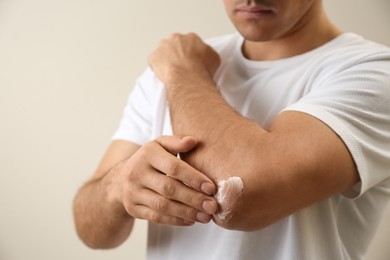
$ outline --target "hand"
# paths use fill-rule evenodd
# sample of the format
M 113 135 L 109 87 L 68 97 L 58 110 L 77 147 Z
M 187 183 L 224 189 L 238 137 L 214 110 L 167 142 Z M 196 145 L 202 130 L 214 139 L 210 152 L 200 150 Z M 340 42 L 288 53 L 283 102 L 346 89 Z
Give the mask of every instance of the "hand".
M 185 35 L 179 34 L 174 34 L 169 38 L 161 41 L 159 47 L 149 56 L 149 64 L 161 81 L 168 87 L 170 86 L 172 82 L 183 80 L 183 76 L 187 80 L 191 80 L 191 78 L 207 77 L 212 78 L 220 65 L 220 57 L 211 47 L 206 45 L 195 33 Z
M 132 217 L 144 219 L 157 223 L 182 226 L 192 224 L 196 221 L 206 223 L 210 221 L 218 206 L 216 201 L 212 196 L 216 190 L 214 183 L 206 176 L 175 156 L 177 153 L 191 151 L 197 144 L 197 140 L 191 137 L 166 136 L 160 137 L 140 148 L 123 166 L 112 182 L 108 189 L 108 194 L 109 200 L 119 202 Z

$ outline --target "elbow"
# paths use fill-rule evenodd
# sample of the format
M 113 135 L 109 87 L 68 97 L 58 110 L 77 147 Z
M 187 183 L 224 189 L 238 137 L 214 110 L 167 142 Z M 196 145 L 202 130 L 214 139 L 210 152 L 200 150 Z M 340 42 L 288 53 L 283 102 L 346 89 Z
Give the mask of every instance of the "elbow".
M 76 227 L 78 237 L 83 243 L 83 244 L 91 249 L 112 249 L 116 247 L 117 245 L 112 244 L 112 242 L 105 241 L 92 233 L 92 232 L 81 229 Z
M 116 247 L 116 245 L 114 245 L 108 244 L 94 238 L 89 237 L 79 233 L 78 234 L 79 239 L 83 242 L 84 245 L 91 249 L 98 250 L 105 250 L 112 249 Z
M 99 241 L 87 240 L 83 240 L 82 238 L 83 243 L 88 247 L 91 249 L 98 250 L 108 250 L 113 249 L 119 246 L 121 243 L 116 244 L 108 243 L 102 243 Z
M 88 247 L 92 249 L 112 249 L 117 247 L 123 243 L 129 236 L 132 230 L 134 222 L 134 218 L 129 218 L 116 224 L 112 221 L 106 221 L 103 217 L 99 218 L 93 217 L 85 210 L 85 207 L 81 207 L 76 202 L 74 205 L 73 213 L 75 229 L 79 239 Z
M 114 248 L 118 246 L 108 239 L 104 239 L 101 234 L 99 234 L 97 230 L 90 224 L 86 223 L 84 223 L 75 219 L 75 229 L 78 237 L 84 245 L 92 249 L 110 249 Z
M 98 230 L 97 228 L 93 228 L 88 225 L 79 225 L 78 226 L 76 222 L 76 231 L 79 238 L 86 246 L 92 249 L 99 249 L 104 250 L 113 249 L 121 245 L 125 241 L 129 234 L 124 234 L 119 236 L 110 234 L 112 232 L 104 232 L 104 230 Z
M 218 183 L 218 190 L 216 197 L 219 205 L 218 212 L 213 217 L 214 222 L 221 227 L 226 229 L 233 230 L 246 231 L 248 232 L 262 229 L 274 223 L 281 218 L 282 215 L 278 213 L 278 207 L 274 204 L 272 200 L 268 199 L 270 194 L 266 192 L 267 188 L 261 189 L 257 188 L 262 185 L 254 181 L 248 182 L 244 176 L 243 180 L 239 177 L 231 177 Z
M 260 230 L 267 227 L 276 222 L 279 218 L 274 215 L 272 211 L 268 211 L 257 208 L 249 208 L 247 209 L 241 206 L 243 205 L 238 205 L 235 209 L 230 216 L 224 217 L 222 219 L 220 214 L 214 215 L 213 220 L 217 225 L 225 229 L 249 232 Z

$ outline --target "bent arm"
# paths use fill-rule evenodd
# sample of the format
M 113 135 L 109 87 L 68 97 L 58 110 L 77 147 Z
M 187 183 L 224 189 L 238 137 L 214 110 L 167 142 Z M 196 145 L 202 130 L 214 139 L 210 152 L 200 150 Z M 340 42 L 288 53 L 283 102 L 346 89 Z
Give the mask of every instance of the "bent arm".
M 197 149 L 186 156 L 187 162 L 217 182 L 235 175 L 243 179 L 244 187 L 243 192 L 236 204 L 235 212 L 230 220 L 225 221 L 215 218 L 217 224 L 230 229 L 249 230 L 254 230 L 262 228 L 302 208 L 341 192 L 354 185 L 359 179 L 354 162 L 342 140 L 325 124 L 312 116 L 298 112 L 285 112 L 281 114 L 272 122 L 269 129 L 265 129 L 235 112 L 223 99 L 216 89 L 215 85 L 210 79 L 184 81 L 186 86 L 172 82 L 168 89 L 168 96 L 174 133 L 195 135 L 202 143 Z
M 359 181 L 359 176 L 353 159 L 340 137 L 325 124 L 319 120 L 307 114 L 298 112 L 285 112 L 276 117 L 269 128 L 265 129 L 240 115 L 228 105 L 218 91 L 212 77 L 219 63 L 219 57 L 211 48 L 203 43 L 200 38 L 193 34 L 182 36 L 177 34 L 161 43 L 158 49 L 150 56 L 149 61 L 157 76 L 165 83 L 173 128 L 175 134 L 193 135 L 200 142 L 196 149 L 182 157 L 191 165 L 217 182 L 236 176 L 242 179 L 244 187 L 241 194 L 237 193 L 236 197 L 232 196 L 234 208 L 231 218 L 222 221 L 217 215 L 213 218 L 217 224 L 229 229 L 254 230 L 262 228 L 298 210 L 348 189 Z

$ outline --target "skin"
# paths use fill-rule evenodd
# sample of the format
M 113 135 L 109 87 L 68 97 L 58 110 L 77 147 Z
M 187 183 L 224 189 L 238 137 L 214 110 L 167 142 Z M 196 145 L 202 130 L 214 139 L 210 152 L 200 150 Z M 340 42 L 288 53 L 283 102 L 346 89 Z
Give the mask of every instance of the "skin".
M 189 226 L 196 222 L 206 223 L 211 220 L 211 215 L 217 211 L 217 203 L 212 195 L 215 191 L 215 186 L 210 179 L 175 156 L 178 153 L 186 152 L 194 148 L 197 144 L 197 140 L 193 137 L 173 136 L 162 136 L 153 141 L 148 143 L 141 147 L 126 141 L 114 141 L 109 147 L 93 177 L 79 191 L 74 202 L 74 216 L 77 230 L 81 239 L 91 248 L 112 248 L 118 246 L 130 235 L 135 218 L 144 219 L 157 223 L 180 226 Z
M 167 89 L 172 123 L 175 133 L 194 135 L 201 144 L 183 159 L 215 181 L 235 176 L 241 177 L 244 184 L 243 194 L 238 198 L 233 216 L 227 221 L 222 221 L 215 214 L 214 221 L 223 228 L 249 231 L 261 229 L 298 210 L 348 189 L 360 180 L 353 160 L 345 145 L 338 135 L 322 122 L 312 116 L 298 112 L 285 112 L 276 117 L 267 129 L 260 126 L 236 113 L 224 100 L 218 91 L 212 78 L 219 64 L 218 55 L 195 34 L 183 35 L 176 34 L 166 40 L 162 41 L 159 47 L 149 58 L 150 65 Z M 247 58 L 254 60 L 275 60 L 294 56 L 320 46 L 339 35 L 339 30 L 332 25 L 323 12 L 322 2 L 318 0 L 280 1 L 267 1 L 266 9 L 270 8 L 274 11 L 256 19 L 252 16 L 242 15 L 238 10 L 244 6 L 246 1 L 224 0 L 226 9 L 236 27 L 246 38 L 242 49 Z M 259 9 L 258 3 L 250 2 L 250 7 Z
M 262 1 L 224 0 L 225 8 L 228 15 L 237 29 L 246 39 L 243 49 L 244 55 L 251 60 L 274 60 L 291 57 L 311 50 L 320 46 L 341 33 L 327 18 L 322 6 L 322 1 L 316 0 L 304 0 L 290 1 L 286 0 L 272 1 Z M 256 19 L 250 19 L 246 18 L 242 10 L 249 8 L 258 8 L 273 11 Z
M 218 55 L 195 34 L 183 35 L 176 34 L 162 42 L 148 60 L 156 74 L 166 85 L 175 136 L 159 138 L 141 147 L 126 141 L 114 141 L 108 149 L 94 176 L 79 190 L 74 203 L 75 222 L 80 238 L 88 245 L 94 248 L 109 248 L 117 246 L 128 238 L 136 217 L 159 223 L 182 226 L 191 225 L 196 221 L 206 223 L 212 219 L 221 227 L 240 230 L 257 230 L 273 223 L 279 219 L 307 206 L 341 192 L 358 182 L 359 178 L 352 158 L 341 139 L 322 122 L 306 114 L 295 112 L 281 113 L 266 130 L 235 112 L 224 100 L 216 88 L 212 78 L 220 63 Z M 240 1 L 224 0 L 226 10 L 236 27 L 246 38 L 243 48 L 244 55 L 251 60 L 274 60 L 293 56 L 318 47 L 337 36 L 339 32 L 326 18 L 319 0 Z M 244 191 L 235 206 L 234 213 L 228 221 L 220 221 L 217 216 L 217 204 L 213 196 L 216 191 L 215 182 L 237 175 L 244 181 Z M 237 12 L 237 7 L 259 7 L 260 4 L 273 11 L 258 18 L 250 18 Z M 175 153 L 181 153 L 183 160 L 175 158 Z
M 215 197 L 216 197 L 219 204 L 219 209 L 217 213 L 218 219 L 223 222 L 230 218 L 234 212 L 235 206 L 241 195 L 244 187 L 241 178 L 235 176 L 228 179 L 219 181 L 218 182 L 218 191 Z

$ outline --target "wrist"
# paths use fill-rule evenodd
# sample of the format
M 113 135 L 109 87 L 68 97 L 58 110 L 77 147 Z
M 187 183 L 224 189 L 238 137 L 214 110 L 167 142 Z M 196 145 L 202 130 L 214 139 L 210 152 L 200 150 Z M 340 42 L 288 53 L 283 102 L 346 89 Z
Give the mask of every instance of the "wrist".
M 187 87 L 189 88 L 193 86 L 198 87 L 206 85 L 213 81 L 212 76 L 207 69 L 203 66 L 197 66 L 193 64 L 188 65 L 190 66 L 173 67 L 168 71 L 166 76 L 163 82 L 168 89 L 177 88 L 183 88 Z
M 122 199 L 122 186 L 123 182 L 120 179 L 120 175 L 121 177 L 120 171 L 123 165 L 123 162 L 121 162 L 107 173 L 101 180 L 100 185 L 101 183 L 101 189 L 104 194 L 104 199 L 103 203 L 105 203 L 110 210 L 110 211 L 115 212 L 115 216 L 129 216 L 123 204 Z

